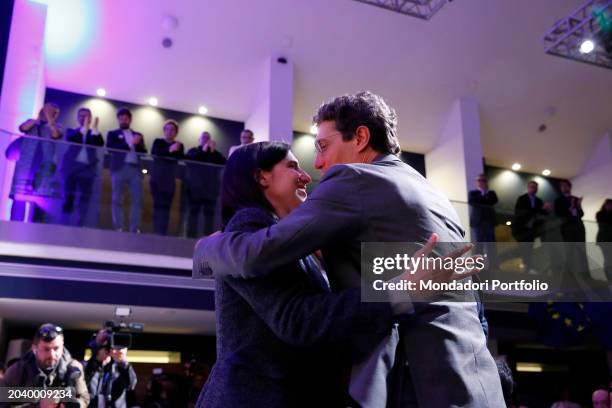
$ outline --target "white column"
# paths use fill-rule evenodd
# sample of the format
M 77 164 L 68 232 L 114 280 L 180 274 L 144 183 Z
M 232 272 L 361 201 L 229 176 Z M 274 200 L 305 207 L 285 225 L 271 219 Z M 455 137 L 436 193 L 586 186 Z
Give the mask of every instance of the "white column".
M 445 126 L 437 141 L 436 146 L 425 155 L 425 159 L 427 179 L 444 193 L 453 203 L 458 212 L 469 239 L 469 219 L 468 208 L 466 204 L 468 191 L 473 188 L 477 175 L 483 172 L 483 155 L 480 136 L 480 120 L 478 103 L 470 98 L 462 98 L 455 101 L 447 118 Z
M 602 137 L 588 159 L 582 167 L 579 175 L 572 179 L 572 194 L 583 197 L 582 207 L 585 213 L 584 220 L 594 221 L 596 212 L 600 209 L 605 199 L 612 197 L 612 132 L 606 132 Z
M 0 129 L 16 133 L 18 129 L 18 125 L 27 118 L 36 117 L 44 99 L 45 86 L 44 73 L 44 38 L 47 9 L 46 5 L 25 0 L 16 0 L 13 11 L 0 104 Z M 8 197 L 13 174 L 14 162 L 0 159 L 0 221 L 9 219 L 11 201 Z M 0 153 L 3 155 L 11 140 L 6 134 L 1 134 L 0 139 Z
M 275 140 L 291 143 L 293 138 L 293 64 L 290 59 L 278 55 L 268 57 L 261 67 L 260 82 L 258 92 L 249 117 L 245 123 L 245 127 L 254 131 L 256 141 Z

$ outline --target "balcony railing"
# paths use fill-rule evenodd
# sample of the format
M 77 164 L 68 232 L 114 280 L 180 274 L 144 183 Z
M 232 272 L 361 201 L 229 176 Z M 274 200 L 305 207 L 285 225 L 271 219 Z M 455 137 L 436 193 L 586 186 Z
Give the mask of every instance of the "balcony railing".
M 16 221 L 106 229 L 194 238 L 209 234 L 220 228 L 219 195 L 223 166 L 196 161 L 157 156 L 131 151 L 120 150 L 31 136 L 18 135 L 2 131 L 2 137 L 10 137 L 12 141 L 5 153 L 8 164 L 15 166 L 10 186 L 3 191 L 13 200 L 9 219 Z

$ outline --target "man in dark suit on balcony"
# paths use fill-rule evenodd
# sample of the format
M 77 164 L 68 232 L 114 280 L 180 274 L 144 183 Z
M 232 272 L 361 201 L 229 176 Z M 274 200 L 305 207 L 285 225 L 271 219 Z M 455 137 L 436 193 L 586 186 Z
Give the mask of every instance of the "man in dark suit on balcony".
M 111 158 L 110 167 L 112 183 L 112 219 L 115 230 L 122 231 L 124 227 L 122 201 L 122 194 L 125 187 L 127 187 L 130 195 L 130 201 L 129 232 L 140 232 L 141 213 L 142 205 L 143 175 L 141 171 L 139 155 L 147 152 L 142 134 L 130 129 L 132 114 L 127 108 L 120 108 L 117 113 L 119 128 L 108 133 L 106 145 L 110 150 Z
M 182 143 L 176 140 L 179 130 L 179 123 L 171 119 L 165 122 L 163 128 L 164 137 L 155 139 L 152 147 L 153 165 L 150 180 L 150 186 L 154 204 L 153 220 L 154 232 L 161 235 L 167 235 L 170 216 L 170 212 L 175 191 L 176 177 L 178 161 L 184 157 L 184 148 Z
M 189 204 L 189 211 L 187 227 L 187 235 L 191 238 L 197 238 L 203 235 L 208 235 L 215 231 L 215 216 L 220 188 L 221 176 L 226 159 L 216 148 L 216 142 L 206 130 L 201 134 L 198 147 L 191 148 L 187 153 L 186 188 L 186 193 Z M 203 229 L 199 229 L 201 212 L 203 215 Z
M 104 141 L 98 129 L 98 117 L 94 119 L 92 127 L 92 114 L 89 108 L 80 108 L 77 113 L 77 119 L 79 127 L 67 130 L 66 140 L 72 143 L 67 149 L 63 159 L 61 168 L 64 175 L 64 203 L 62 208 L 64 215 L 64 223 L 70 224 L 72 220 L 70 218 L 74 209 L 75 193 L 79 195 L 77 209 L 78 217 L 76 221 L 76 226 L 85 226 L 87 218 L 94 180 L 97 176 L 97 166 L 99 149 L 84 146 L 104 146 Z M 96 225 L 87 225 L 93 227 Z
M 468 197 L 471 234 L 471 239 L 475 244 L 475 251 L 478 253 L 486 253 L 488 258 L 489 265 L 495 265 L 496 256 L 495 237 L 495 232 L 496 216 L 494 206 L 499 200 L 494 190 L 489 190 L 488 184 L 488 180 L 484 174 L 479 174 L 476 180 L 477 185 L 477 189 L 469 191 Z
M 512 233 L 517 242 L 519 242 L 521 255 L 523 262 L 525 271 L 531 274 L 538 274 L 532 266 L 533 248 L 533 243 L 537 237 L 541 235 L 543 220 L 542 216 L 548 215 L 547 209 L 542 200 L 536 195 L 538 190 L 538 183 L 532 180 L 527 183 L 527 193 L 519 196 L 516 202 L 515 207 L 514 219 L 512 225 Z

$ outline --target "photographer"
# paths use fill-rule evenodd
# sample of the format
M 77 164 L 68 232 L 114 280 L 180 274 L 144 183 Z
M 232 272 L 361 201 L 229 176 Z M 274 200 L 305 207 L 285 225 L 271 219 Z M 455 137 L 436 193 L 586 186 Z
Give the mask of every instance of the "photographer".
M 41 325 L 35 335 L 33 341 L 32 349 L 18 361 L 9 367 L 0 383 L 0 387 L 40 387 L 46 389 L 52 387 L 72 387 L 74 393 L 73 397 L 75 402 L 64 402 L 60 403 L 52 400 L 41 400 L 37 403 L 19 405 L 24 408 L 36 407 L 43 408 L 84 408 L 88 406 L 89 398 L 81 364 L 72 358 L 69 352 L 64 346 L 63 328 L 50 323 Z M 0 403 L 0 408 L 9 407 L 13 405 L 6 403 Z
M 86 364 L 85 371 L 85 376 L 91 399 L 89 407 L 94 408 L 128 408 L 127 393 L 135 389 L 137 382 L 136 372 L 127 360 L 127 347 L 119 347 L 111 341 L 113 334 L 112 327 L 105 327 L 99 331 L 91 343 L 92 351 L 92 356 Z

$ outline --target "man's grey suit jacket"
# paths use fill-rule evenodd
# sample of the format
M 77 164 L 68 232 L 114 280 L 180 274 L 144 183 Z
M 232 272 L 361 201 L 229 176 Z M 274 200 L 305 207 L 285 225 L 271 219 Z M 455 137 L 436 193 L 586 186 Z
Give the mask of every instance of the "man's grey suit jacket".
M 332 290 L 360 286 L 361 242 L 425 242 L 435 231 L 439 236 L 438 255 L 444 255 L 463 242 L 464 233 L 457 215 L 449 201 L 417 172 L 394 155 L 379 156 L 373 163 L 337 165 L 328 170 L 313 193 L 304 204 L 274 226 L 251 233 L 223 234 L 202 240 L 197 244 L 194 255 L 194 274 L 214 273 L 246 278 L 260 276 L 286 263 L 322 249 Z M 355 362 L 351 379 L 351 394 L 363 407 L 414 406 L 433 408 L 464 407 L 504 407 L 504 402 L 499 377 L 494 361 L 486 346 L 486 340 L 478 317 L 475 299 L 470 293 L 469 302 L 456 302 L 460 297 L 454 293 L 448 293 L 439 301 L 428 304 L 416 304 L 411 325 L 390 332 L 384 341 L 373 346 L 365 335 L 362 342 L 369 350 L 369 355 Z M 408 365 L 407 382 L 399 402 L 397 395 L 387 395 L 397 380 L 390 375 L 391 369 L 405 363 L 395 359 L 399 346 Z

